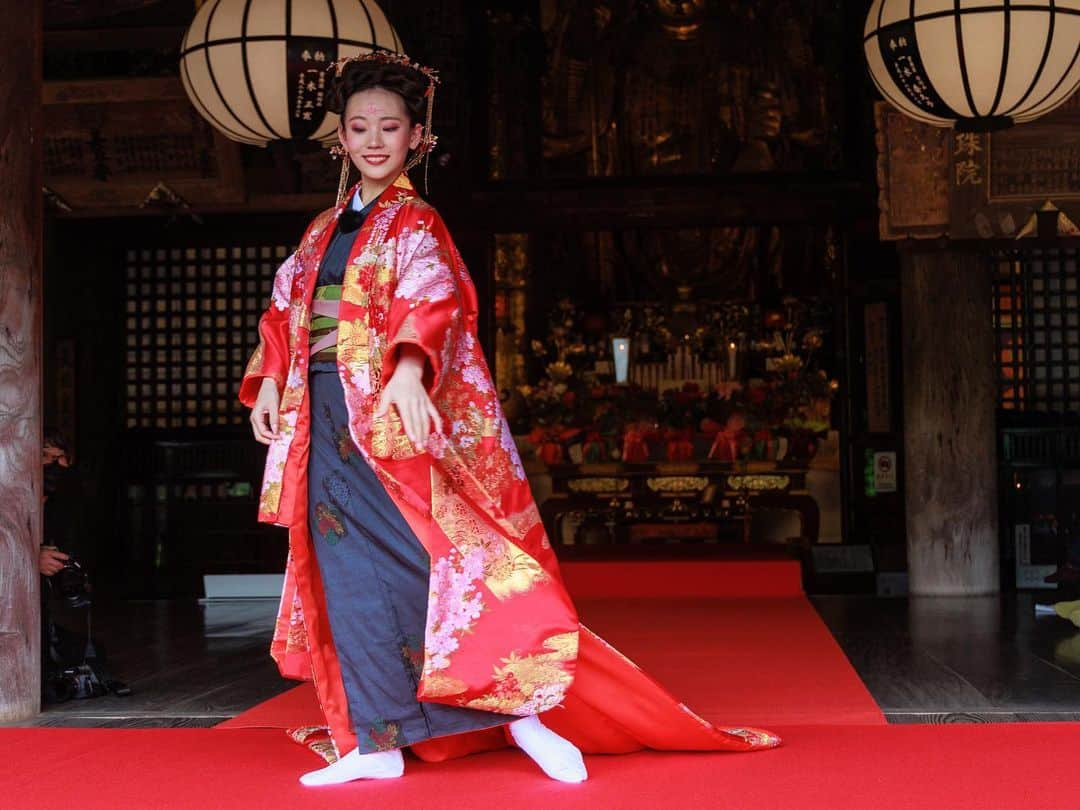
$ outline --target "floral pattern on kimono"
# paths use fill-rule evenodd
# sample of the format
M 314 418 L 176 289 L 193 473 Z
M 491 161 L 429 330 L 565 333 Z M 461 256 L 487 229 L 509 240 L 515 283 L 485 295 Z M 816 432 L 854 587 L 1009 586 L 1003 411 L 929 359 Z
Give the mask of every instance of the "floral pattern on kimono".
M 420 665 L 419 699 L 524 716 L 574 702 L 576 675 L 584 654 L 586 666 L 615 672 L 670 715 L 668 733 L 695 737 L 694 744 L 742 751 L 765 745 L 714 729 L 700 734 L 679 720 L 685 716 L 672 697 L 610 653 L 580 622 L 564 586 L 476 336 L 477 304 L 475 288 L 440 216 L 415 193 L 404 173 L 380 195 L 354 242 L 342 283 L 337 362 L 349 419 L 349 436 L 338 447 L 344 461 L 351 445 L 371 466 L 431 558 L 429 614 L 422 648 L 409 656 Z M 310 440 L 307 376 L 310 311 L 316 275 L 343 204 L 318 216 L 275 276 L 271 303 L 259 324 L 260 339 L 240 387 L 240 400 L 251 408 L 264 378 L 273 378 L 280 389 L 279 436 L 268 449 L 257 519 L 289 528 L 289 558 L 271 652 L 284 676 L 312 681 L 331 736 L 319 750 L 339 755 L 356 747 L 308 525 L 306 465 Z M 425 450 L 417 451 L 407 439 L 396 413 L 374 416 L 383 385 L 392 376 L 401 344 L 419 346 L 427 360 L 423 381 L 443 420 L 445 432 L 432 435 Z M 434 756 L 452 742 L 434 739 L 413 747 Z M 369 731 L 376 743 L 392 743 L 394 731 L 388 726 Z M 474 731 L 460 737 L 490 748 L 490 737 Z M 582 694 L 593 707 L 610 700 L 587 692 Z M 591 683 L 611 683 L 609 674 Z M 642 706 L 640 694 L 628 704 Z

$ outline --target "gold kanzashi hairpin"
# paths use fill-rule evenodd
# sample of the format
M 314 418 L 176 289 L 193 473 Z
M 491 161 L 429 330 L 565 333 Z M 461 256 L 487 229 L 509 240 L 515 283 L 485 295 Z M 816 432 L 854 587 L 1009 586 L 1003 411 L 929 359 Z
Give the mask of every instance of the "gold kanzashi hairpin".
M 353 62 L 373 62 L 387 64 L 394 64 L 412 69 L 421 73 L 429 79 L 429 94 L 433 92 L 433 86 L 440 83 L 438 71 L 415 62 L 405 54 L 381 49 L 370 51 L 353 56 L 339 58 L 329 65 L 335 69 L 335 75 L 340 76 L 345 66 Z

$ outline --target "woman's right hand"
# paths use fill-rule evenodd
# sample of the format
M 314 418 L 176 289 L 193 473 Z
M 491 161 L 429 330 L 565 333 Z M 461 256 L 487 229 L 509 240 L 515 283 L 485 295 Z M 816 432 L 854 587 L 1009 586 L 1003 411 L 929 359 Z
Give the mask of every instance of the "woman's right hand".
M 278 438 L 278 433 L 280 396 L 275 380 L 271 377 L 264 377 L 257 397 L 250 416 L 254 437 L 258 442 L 268 445 Z

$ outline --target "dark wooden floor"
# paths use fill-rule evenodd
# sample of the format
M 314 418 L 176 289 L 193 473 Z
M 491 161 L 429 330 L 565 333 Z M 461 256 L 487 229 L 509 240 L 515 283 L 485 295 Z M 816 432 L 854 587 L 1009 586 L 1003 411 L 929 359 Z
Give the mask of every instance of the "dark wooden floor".
M 203 606 L 193 601 L 122 602 L 94 607 L 94 637 L 102 641 L 112 675 L 132 687 L 133 695 L 124 698 L 113 695 L 46 706 L 36 720 L 19 725 L 114 727 L 210 727 L 297 684 L 282 679 L 268 653 L 269 638 L 277 608 L 277 600 L 241 600 Z M 59 610 L 58 621 L 73 629 L 78 627 L 72 615 Z
M 813 603 L 887 717 L 893 723 L 982 722 L 1080 720 L 1080 629 L 1056 617 L 1034 617 L 1034 603 L 1051 599 L 1053 594 L 1011 594 L 1000 598 L 906 599 L 842 596 L 812 597 Z
M 984 599 L 885 599 L 857 596 L 819 596 L 811 600 L 892 723 L 987 722 L 1042 720 L 1080 720 L 1080 630 L 1059 618 L 1034 618 L 1034 597 L 1026 594 Z M 268 654 L 268 637 L 277 605 L 276 599 L 201 606 L 193 602 L 131 602 L 95 607 L 95 635 L 105 644 L 115 677 L 130 683 L 135 695 L 125 698 L 111 696 L 50 706 L 34 720 L 20 725 L 118 727 L 211 726 L 294 685 L 280 678 Z M 61 621 L 77 627 L 70 616 Z

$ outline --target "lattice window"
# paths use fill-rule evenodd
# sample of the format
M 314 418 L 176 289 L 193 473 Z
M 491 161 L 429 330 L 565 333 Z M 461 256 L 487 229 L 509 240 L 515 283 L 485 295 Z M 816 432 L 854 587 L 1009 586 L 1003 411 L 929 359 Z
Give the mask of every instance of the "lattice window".
M 1080 411 L 1080 272 L 1077 249 L 1033 249 L 1000 254 L 996 259 L 994 279 L 994 318 L 1000 407 L 1007 410 L 1059 412 Z
M 128 251 L 126 259 L 125 320 L 125 424 L 127 428 L 178 429 L 242 424 L 246 413 L 235 396 L 247 359 L 258 342 L 257 323 L 267 304 L 274 273 L 291 249 L 282 245 L 138 249 Z

